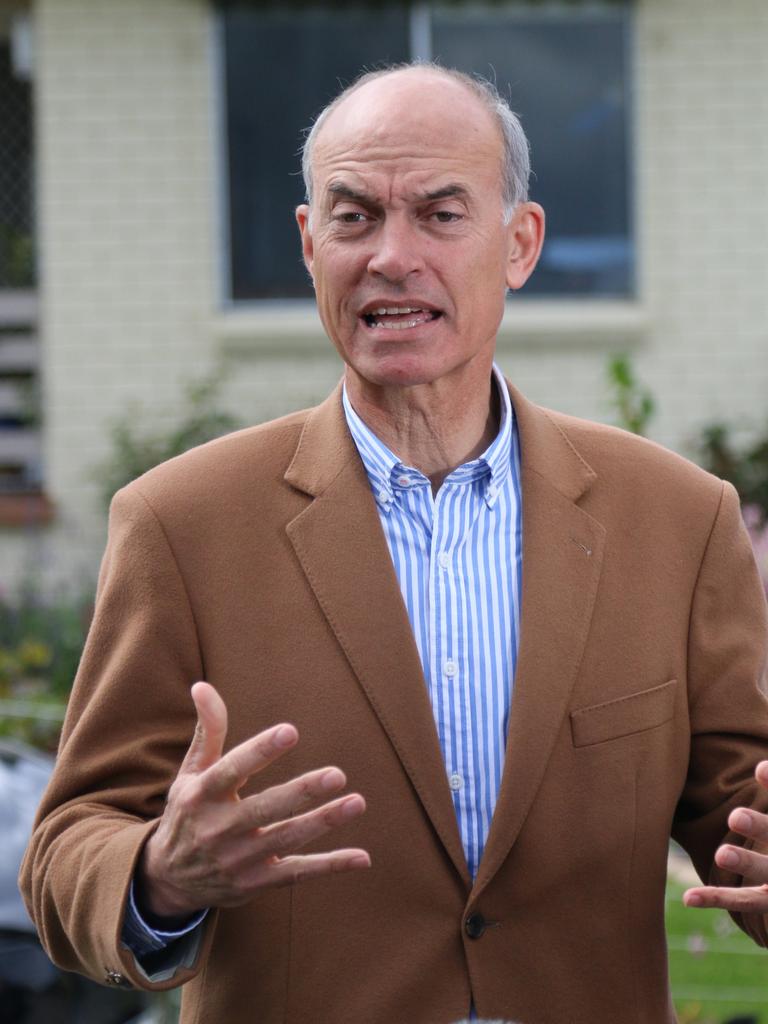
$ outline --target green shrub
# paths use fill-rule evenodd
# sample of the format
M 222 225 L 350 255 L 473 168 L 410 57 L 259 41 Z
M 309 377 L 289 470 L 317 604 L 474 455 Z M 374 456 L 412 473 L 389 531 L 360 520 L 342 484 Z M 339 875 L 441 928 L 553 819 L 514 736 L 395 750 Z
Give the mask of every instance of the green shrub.
M 761 525 L 768 525 L 768 428 L 751 443 L 740 446 L 734 441 L 732 429 L 724 423 L 714 423 L 705 427 L 695 447 L 698 461 L 706 469 L 733 484 L 744 506 L 750 506 L 759 510 Z
M 43 598 L 28 584 L 15 595 L 0 595 L 0 735 L 12 736 L 48 750 L 55 749 L 65 706 L 77 668 L 92 614 L 92 597 L 83 591 L 76 595 L 63 593 Z
M 611 356 L 608 363 L 607 374 L 610 392 L 610 402 L 617 418 L 617 425 L 635 434 L 645 435 L 649 423 L 655 412 L 655 401 L 650 391 L 638 382 L 629 357 L 625 354 Z
M 96 467 L 93 474 L 100 487 L 102 502 L 106 509 L 116 491 L 155 466 L 196 446 L 236 429 L 238 423 L 230 414 L 218 407 L 219 393 L 224 377 L 223 368 L 209 376 L 189 382 L 184 388 L 181 412 L 177 422 L 170 430 L 143 426 L 149 421 L 146 412 L 135 405 L 130 407 L 111 424 L 110 433 L 112 449 L 110 455 Z

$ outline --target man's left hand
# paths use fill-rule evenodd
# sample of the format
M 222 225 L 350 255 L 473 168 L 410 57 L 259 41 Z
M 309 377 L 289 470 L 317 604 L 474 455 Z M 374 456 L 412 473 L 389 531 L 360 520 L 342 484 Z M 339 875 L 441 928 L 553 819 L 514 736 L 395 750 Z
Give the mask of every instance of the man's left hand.
M 744 884 L 738 887 L 704 886 L 689 889 L 682 895 L 685 906 L 700 908 L 717 908 L 744 913 L 768 913 L 768 815 L 746 808 L 737 808 L 729 814 L 728 825 L 731 830 L 753 841 L 758 849 L 747 850 L 737 845 L 722 845 L 715 853 L 715 862 L 719 867 L 743 876 Z M 763 788 L 768 789 L 768 761 L 761 761 L 756 768 L 755 777 Z

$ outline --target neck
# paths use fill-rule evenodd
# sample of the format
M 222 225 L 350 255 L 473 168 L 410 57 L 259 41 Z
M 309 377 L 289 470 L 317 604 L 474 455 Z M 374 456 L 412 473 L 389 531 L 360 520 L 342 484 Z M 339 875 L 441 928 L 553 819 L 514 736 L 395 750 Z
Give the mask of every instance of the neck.
M 435 494 L 445 478 L 459 466 L 480 456 L 488 447 L 498 433 L 501 409 L 499 397 L 489 370 L 471 389 L 465 386 L 457 389 L 444 379 L 432 383 L 401 387 L 376 386 L 361 378 L 347 367 L 346 376 L 347 392 L 353 408 L 367 425 L 403 463 L 417 469 L 430 479 Z

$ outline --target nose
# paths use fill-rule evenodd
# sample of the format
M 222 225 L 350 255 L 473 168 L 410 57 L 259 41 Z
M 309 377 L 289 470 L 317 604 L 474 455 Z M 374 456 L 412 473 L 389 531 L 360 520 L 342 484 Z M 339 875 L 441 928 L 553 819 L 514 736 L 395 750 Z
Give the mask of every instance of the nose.
M 370 256 L 367 269 L 371 275 L 383 277 L 391 282 L 401 282 L 423 268 L 423 259 L 416 230 L 409 223 L 406 217 L 388 217 L 380 225 L 373 238 L 373 250 Z

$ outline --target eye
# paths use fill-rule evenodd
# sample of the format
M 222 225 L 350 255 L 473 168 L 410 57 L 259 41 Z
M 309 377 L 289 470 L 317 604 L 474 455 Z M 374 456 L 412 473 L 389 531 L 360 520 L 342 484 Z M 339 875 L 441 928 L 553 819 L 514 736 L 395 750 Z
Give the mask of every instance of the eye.
M 332 210 L 331 216 L 333 221 L 340 225 L 355 225 L 367 223 L 370 219 L 370 215 L 364 210 L 357 208 L 352 208 L 348 205 L 339 205 Z
M 455 223 L 463 219 L 463 215 L 455 211 L 447 210 L 436 210 L 430 215 L 441 224 Z

